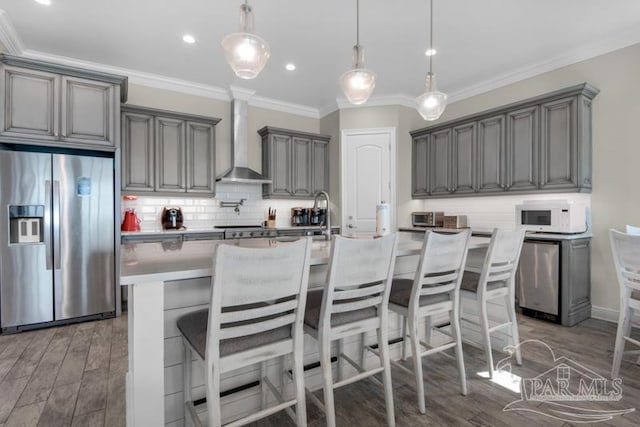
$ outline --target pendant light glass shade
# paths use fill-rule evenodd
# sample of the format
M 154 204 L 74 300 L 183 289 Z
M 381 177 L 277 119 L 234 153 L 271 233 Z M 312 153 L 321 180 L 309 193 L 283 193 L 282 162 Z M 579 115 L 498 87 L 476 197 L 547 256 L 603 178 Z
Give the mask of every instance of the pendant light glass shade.
M 376 76 L 374 72 L 368 69 L 362 67 L 364 57 L 362 46 L 356 45 L 354 48 L 354 54 L 353 68 L 343 73 L 340 79 L 340 84 L 344 94 L 350 103 L 357 105 L 365 103 L 369 98 L 375 87 Z
M 432 71 L 433 67 L 433 58 L 435 51 L 433 48 L 433 0 L 430 0 L 430 27 L 429 48 L 428 52 L 432 52 L 429 56 L 429 71 L 426 78 L 426 92 L 416 98 L 417 106 L 417 110 L 424 120 L 432 121 L 438 119 L 442 114 L 446 108 L 448 96 L 444 93 L 440 92 L 437 88 L 435 76 Z
M 429 72 L 427 75 L 426 82 L 427 91 L 418 97 L 416 99 L 418 105 L 417 110 L 424 119 L 430 121 L 438 119 L 442 114 L 446 108 L 448 96 L 443 93 L 438 91 L 435 80 L 435 75 Z
M 359 105 L 365 103 L 372 93 L 375 87 L 376 74 L 371 70 L 364 68 L 364 49 L 359 43 L 359 0 L 356 0 L 356 44 L 353 48 L 353 67 L 341 75 L 340 80 L 341 88 L 345 96 L 351 104 Z
M 269 58 L 270 54 L 269 46 L 265 40 L 258 36 L 252 33 L 253 29 L 253 16 L 251 7 L 246 2 L 240 6 L 240 32 L 230 34 L 225 37 L 221 43 L 224 50 L 226 59 L 229 64 L 237 76 L 244 79 L 253 79 L 260 73 L 265 66 Z

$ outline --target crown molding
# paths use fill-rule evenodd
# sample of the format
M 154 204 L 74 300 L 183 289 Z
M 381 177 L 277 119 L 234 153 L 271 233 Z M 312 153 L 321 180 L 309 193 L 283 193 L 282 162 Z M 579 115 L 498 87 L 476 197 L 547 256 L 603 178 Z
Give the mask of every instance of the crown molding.
M 249 105 L 260 108 L 262 108 L 303 116 L 317 119 L 321 118 L 319 109 L 302 105 L 259 96 L 254 96 L 249 101 Z
M 534 64 L 530 66 L 524 67 L 512 72 L 503 74 L 476 84 L 468 86 L 455 92 L 449 93 L 449 103 L 455 102 L 493 90 L 548 72 L 609 53 L 635 44 L 640 43 L 640 28 L 634 27 L 610 37 L 588 45 L 585 45 L 551 59 Z
M 18 55 L 22 55 L 24 50 L 21 40 L 12 24 L 10 19 L 8 15 L 4 10 L 0 9 L 0 41 L 7 49 L 9 54 Z

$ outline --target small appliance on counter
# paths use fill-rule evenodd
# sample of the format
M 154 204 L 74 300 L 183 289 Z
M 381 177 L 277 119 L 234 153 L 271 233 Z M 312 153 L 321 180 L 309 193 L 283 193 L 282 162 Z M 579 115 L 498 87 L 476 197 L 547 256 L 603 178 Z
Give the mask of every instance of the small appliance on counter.
M 411 212 L 412 220 L 412 225 L 415 227 L 444 227 L 444 212 L 434 211 L 426 212 L 422 211 L 420 212 Z
M 588 230 L 586 215 L 586 207 L 578 205 L 568 200 L 526 200 L 521 204 L 516 206 L 516 225 L 524 228 L 530 231 L 552 233 L 582 233 Z
M 292 226 L 301 226 L 308 225 L 308 212 L 307 208 L 297 207 L 293 207 L 295 208 L 291 208 L 291 222 Z
M 124 215 L 123 221 L 121 225 L 121 231 L 129 232 L 136 231 L 140 231 L 140 220 L 137 216 L 135 212 L 137 205 L 138 196 L 124 195 L 123 198 L 123 206 L 125 210 Z
M 326 208 L 308 208 L 308 225 L 315 225 L 319 226 L 325 224 L 326 216 Z
M 443 227 L 446 228 L 458 229 L 459 228 L 467 228 L 467 215 L 452 215 L 450 216 L 444 216 L 443 223 Z
M 162 212 L 161 221 L 164 230 L 173 229 L 181 229 L 183 225 L 183 216 L 182 212 L 180 208 L 170 207 L 165 207 Z

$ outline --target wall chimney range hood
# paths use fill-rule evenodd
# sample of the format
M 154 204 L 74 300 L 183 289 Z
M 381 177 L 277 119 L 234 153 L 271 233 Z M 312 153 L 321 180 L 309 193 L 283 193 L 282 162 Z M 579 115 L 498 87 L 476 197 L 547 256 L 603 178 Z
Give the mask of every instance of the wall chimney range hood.
M 232 128 L 231 145 L 231 161 L 232 167 L 216 178 L 216 182 L 229 183 L 265 184 L 273 181 L 248 167 L 248 99 L 253 95 L 253 91 L 248 91 L 243 89 L 231 87 L 230 91 L 231 103 L 231 124 Z

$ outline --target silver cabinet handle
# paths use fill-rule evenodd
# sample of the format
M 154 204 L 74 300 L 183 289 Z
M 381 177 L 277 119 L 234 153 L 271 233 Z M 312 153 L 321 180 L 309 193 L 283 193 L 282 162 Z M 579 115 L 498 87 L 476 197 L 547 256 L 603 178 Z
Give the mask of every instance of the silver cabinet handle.
M 52 258 L 51 235 L 51 190 L 51 181 L 47 180 L 45 182 L 45 204 L 46 208 L 44 214 L 44 218 L 43 232 L 44 234 L 43 239 L 45 246 L 46 258 L 46 269 L 51 271 L 52 267 Z
M 53 238 L 55 246 L 54 251 L 55 269 L 60 269 L 61 248 L 60 235 L 60 218 L 61 220 L 60 211 L 60 181 L 53 181 L 53 198 L 52 202 L 53 212 Z
M 353 229 L 357 228 L 357 227 L 351 224 L 347 224 L 347 227 L 351 229 Z

